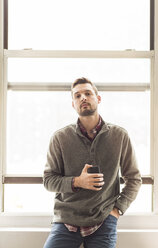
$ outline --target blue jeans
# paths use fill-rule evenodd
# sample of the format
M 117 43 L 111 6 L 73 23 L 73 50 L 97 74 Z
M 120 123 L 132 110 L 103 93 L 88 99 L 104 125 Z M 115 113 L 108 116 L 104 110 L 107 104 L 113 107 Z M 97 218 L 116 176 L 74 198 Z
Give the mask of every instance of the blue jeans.
M 76 233 L 75 232 L 71 232 L 66 228 L 64 224 L 60 223 L 55 223 L 53 224 L 51 232 L 44 246 L 44 248 L 79 248 L 82 243 L 84 243 L 84 247 L 87 248 L 115 248 L 117 236 L 117 218 L 111 215 L 109 215 L 104 221 L 100 228 L 92 234 L 88 236 L 84 237 L 81 236 L 79 228 L 78 229 Z

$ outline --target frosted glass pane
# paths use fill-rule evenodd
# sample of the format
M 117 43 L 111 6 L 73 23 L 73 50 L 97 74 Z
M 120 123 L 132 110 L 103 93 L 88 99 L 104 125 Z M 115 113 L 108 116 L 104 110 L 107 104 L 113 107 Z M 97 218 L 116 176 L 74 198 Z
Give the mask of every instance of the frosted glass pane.
M 148 213 L 152 212 L 152 185 L 142 185 L 138 193 L 136 200 L 131 204 L 126 213 L 126 214 L 131 213 Z
M 25 48 L 42 49 L 60 49 L 97 50 L 122 50 L 126 49 L 149 50 L 150 16 L 150 0 L 85 0 L 19 0 L 8 0 L 9 8 L 9 49 L 21 49 Z
M 63 126 L 71 122 L 73 114 L 71 103 L 71 96 L 69 92 L 8 92 L 8 111 L 7 134 L 7 172 L 12 174 L 13 173 L 32 174 L 43 173 L 44 166 L 46 162 L 46 155 L 49 143 L 50 138 L 54 131 Z
M 90 79 L 94 82 L 119 82 L 124 83 L 134 82 L 139 83 L 150 82 L 150 59 L 92 59 L 94 58 L 88 59 L 43 59 L 30 59 L 26 58 L 22 59 L 18 59 L 10 58 L 8 61 L 8 81 L 11 82 L 71 82 L 80 77 L 85 77 Z
M 17 184 L 6 184 L 5 187 L 4 209 L 5 212 L 53 212 L 54 200 L 54 193 L 46 191 L 46 190 L 43 185 L 36 185 L 26 184 L 28 185 L 22 184 L 23 185 Z

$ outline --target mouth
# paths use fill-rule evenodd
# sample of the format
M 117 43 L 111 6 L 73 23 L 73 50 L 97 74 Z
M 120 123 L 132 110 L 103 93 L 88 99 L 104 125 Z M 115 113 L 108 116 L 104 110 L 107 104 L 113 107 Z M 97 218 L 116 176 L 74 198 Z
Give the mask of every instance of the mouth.
M 87 103 L 82 103 L 80 107 L 80 108 L 84 107 L 82 108 L 86 108 L 91 104 Z

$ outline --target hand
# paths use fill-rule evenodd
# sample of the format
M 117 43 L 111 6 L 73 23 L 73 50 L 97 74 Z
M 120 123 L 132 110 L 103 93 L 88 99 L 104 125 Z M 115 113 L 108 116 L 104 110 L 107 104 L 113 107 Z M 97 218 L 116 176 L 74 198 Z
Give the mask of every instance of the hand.
M 85 165 L 82 171 L 80 176 L 79 177 L 75 177 L 74 180 L 74 187 L 78 187 L 88 189 L 97 191 L 101 190 L 103 185 L 104 185 L 103 176 L 103 174 L 99 173 L 92 173 L 94 174 L 87 173 L 88 168 L 92 167 L 92 165 L 86 164 Z M 94 187 L 96 186 L 101 186 L 98 188 Z
M 120 216 L 120 215 L 117 208 L 115 206 L 112 211 L 111 210 L 110 215 L 114 216 L 118 219 Z

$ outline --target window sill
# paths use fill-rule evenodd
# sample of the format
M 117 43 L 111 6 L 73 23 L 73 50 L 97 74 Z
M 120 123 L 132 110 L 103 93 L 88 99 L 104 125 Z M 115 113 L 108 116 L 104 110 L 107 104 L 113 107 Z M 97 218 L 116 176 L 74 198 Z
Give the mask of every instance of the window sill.
M 51 224 L 53 217 L 54 216 L 50 213 L 1 213 L 0 216 L 0 228 L 51 228 Z M 145 214 L 141 213 L 143 214 L 128 214 L 120 217 L 118 221 L 118 229 L 123 230 L 131 230 L 129 229 L 136 230 L 147 230 L 154 229 L 154 230 L 158 229 L 158 214 Z

